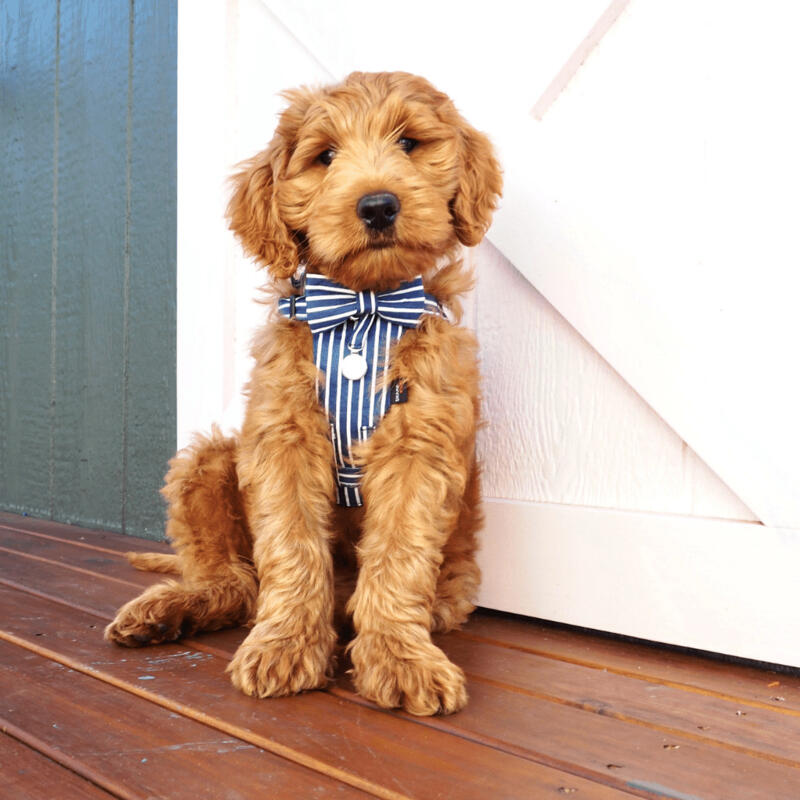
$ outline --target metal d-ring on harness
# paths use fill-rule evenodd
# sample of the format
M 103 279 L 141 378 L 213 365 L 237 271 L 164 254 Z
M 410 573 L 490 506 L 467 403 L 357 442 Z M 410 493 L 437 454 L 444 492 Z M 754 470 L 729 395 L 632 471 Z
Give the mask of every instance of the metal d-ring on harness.
M 384 292 L 365 291 L 357 292 L 334 282 L 320 274 L 310 273 L 292 284 L 298 289 L 304 284 L 304 293 L 279 299 L 278 309 L 283 316 L 300 321 L 307 321 L 312 332 L 315 363 L 319 371 L 317 388 L 320 400 L 330 419 L 340 505 L 357 506 L 362 504 L 359 482 L 362 470 L 352 462 L 351 454 L 353 445 L 369 437 L 392 404 L 405 402 L 408 393 L 403 386 L 387 382 L 390 347 L 407 331 L 416 327 L 426 314 L 442 315 L 441 307 L 433 296 L 425 293 L 421 276 L 403 284 L 396 289 Z

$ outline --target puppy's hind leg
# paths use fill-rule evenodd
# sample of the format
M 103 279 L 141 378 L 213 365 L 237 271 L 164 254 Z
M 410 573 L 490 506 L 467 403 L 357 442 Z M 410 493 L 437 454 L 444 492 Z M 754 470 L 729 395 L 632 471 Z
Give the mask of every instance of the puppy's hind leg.
M 167 532 L 177 553 L 175 563 L 163 556 L 151 562 L 146 558 L 133 560 L 134 566 L 181 573 L 181 580 L 169 580 L 151 587 L 121 608 L 104 633 L 107 639 L 121 645 L 134 646 L 174 640 L 201 630 L 214 630 L 247 622 L 252 615 L 257 589 L 257 579 L 252 563 L 252 543 L 245 519 L 237 483 L 235 460 L 235 439 L 222 436 L 216 429 L 209 437 L 197 437 L 191 446 L 172 459 L 162 492 L 170 504 Z

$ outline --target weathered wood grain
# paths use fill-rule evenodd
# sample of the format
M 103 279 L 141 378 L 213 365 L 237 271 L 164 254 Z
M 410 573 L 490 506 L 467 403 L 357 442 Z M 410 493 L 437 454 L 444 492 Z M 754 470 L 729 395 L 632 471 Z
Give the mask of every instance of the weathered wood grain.
M 800 675 L 795 670 L 779 672 L 738 663 L 731 663 L 642 642 L 632 642 L 542 623 L 538 621 L 485 613 L 473 616 L 458 637 L 495 644 L 612 672 L 644 681 L 679 687 L 688 692 L 730 698 L 740 703 L 782 711 L 788 709 L 800 714 Z
M 15 800 L 41 800 L 52 795 L 54 787 L 58 787 L 58 800 L 109 800 L 114 796 L 58 764 L 31 746 L 27 746 L 6 734 L 0 734 L 0 772 L 3 776 L 4 791 Z
M 79 608 L 95 616 L 95 624 L 101 630 L 123 603 L 139 594 L 143 588 L 132 583 L 99 577 L 92 579 L 87 575 L 55 563 L 31 559 L 21 554 L 6 550 L 0 552 L 0 584 L 11 585 L 27 589 L 44 597 Z
M 0 588 L 0 638 L 25 646 L 72 669 L 79 670 L 179 714 L 208 724 L 230 735 L 354 785 L 365 786 L 382 797 L 456 798 L 516 798 L 557 796 L 562 788 L 577 788 L 583 797 L 603 799 L 625 796 L 619 789 L 585 780 L 573 774 L 429 727 L 321 692 L 264 701 L 246 697 L 231 687 L 223 671 L 228 659 L 194 649 L 190 643 L 129 650 L 101 641 L 94 617 L 35 597 L 24 598 L 24 616 L 13 613 L 21 593 Z
M 774 681 L 773 673 L 696 658 L 690 659 L 706 688 L 671 680 L 669 657 L 663 679 L 657 660 L 645 661 L 646 670 L 635 670 L 629 663 L 655 649 L 480 613 L 476 614 L 464 633 L 440 637 L 439 643 L 468 673 L 471 700 L 466 710 L 451 718 L 412 720 L 417 724 L 553 768 L 568 768 L 573 774 L 622 789 L 635 787 L 637 792 L 663 791 L 665 796 L 697 795 L 706 798 L 793 798 L 800 775 L 800 761 L 793 746 L 800 730 L 800 711 L 792 709 L 792 696 L 769 704 L 752 702 L 746 694 Z M 137 591 L 135 574 L 107 544 L 127 541 L 112 535 L 98 552 L 84 542 L 58 541 L 60 526 L 49 522 L 47 539 L 0 527 L 0 546 L 10 560 L 7 572 L 0 563 L 0 577 L 14 575 L 18 584 L 60 602 L 65 613 L 79 604 L 95 609 L 85 624 L 90 639 L 118 605 Z M 226 662 L 243 638 L 244 630 L 218 632 L 181 643 L 189 651 Z M 372 705 L 355 695 L 341 669 L 329 693 L 369 711 Z M 312 692 L 302 715 L 316 715 L 323 694 Z M 186 702 L 185 688 L 171 685 L 166 700 Z M 209 674 L 203 692 L 213 694 L 214 677 Z M 80 637 L 64 630 L 57 637 L 75 642 Z M 87 579 L 103 589 L 75 586 Z M 628 653 L 628 669 L 614 666 Z M 159 659 L 160 647 L 144 657 Z M 591 658 L 595 644 L 604 656 Z M 218 719 L 231 721 L 219 707 Z M 740 774 L 748 777 L 740 787 L 736 781 Z M 74 536 L 74 531 L 64 527 L 64 536 Z M 690 657 L 685 655 L 688 680 Z
M 120 555 L 115 555 L 102 551 L 58 541 L 49 537 L 36 537 L 0 526 L 0 552 L 23 554 L 30 559 L 46 564 L 61 565 L 69 569 L 80 570 L 88 577 L 96 575 L 123 581 L 125 585 L 137 588 L 142 588 L 164 578 L 156 574 L 132 569 L 126 560 Z
M 0 643 L 0 718 L 68 758 L 71 767 L 113 792 L 120 786 L 128 797 L 180 799 L 265 796 L 283 798 L 326 796 L 347 798 L 364 797 L 364 793 L 261 750 L 255 746 L 149 702 L 133 702 L 130 694 L 14 645 Z
M 125 235 L 126 149 L 126 126 L 129 31 L 127 3 L 98 4 L 78 1 L 62 4 L 60 33 L 58 247 L 55 330 L 56 370 L 53 488 L 53 512 L 59 519 L 88 521 L 97 526 L 119 531 L 122 487 L 121 450 L 121 401 L 123 362 L 122 332 Z
M 150 541 L 130 536 L 122 537 L 117 534 L 101 530 L 87 528 L 77 525 L 68 525 L 55 521 L 22 516 L 0 511 L 0 524 L 11 529 L 30 533 L 33 536 L 48 536 L 80 546 L 89 546 L 100 550 L 107 549 L 119 553 L 130 551 L 148 552 L 152 551 L 165 552 L 173 552 L 167 543 Z
M 0 7 L 0 93 L 0 186 L 0 507 L 156 538 L 163 538 L 163 502 L 157 493 L 167 460 L 175 448 L 175 323 L 176 101 L 177 3 L 169 2 L 92 3 L 85 0 L 48 0 L 34 4 L 12 0 Z
M 176 449 L 176 278 L 177 83 L 177 3 L 154 0 L 138 0 L 133 6 L 132 48 L 130 66 L 128 237 L 128 273 L 124 387 L 126 400 L 124 465 L 123 530 L 159 540 L 164 536 L 164 504 L 159 494 L 167 464 Z
M 55 266 L 53 229 L 54 213 L 54 158 L 58 152 L 55 134 L 56 78 L 58 67 L 58 17 L 56 0 L 32 4 L 19 0 L 11 0 L 0 5 L 0 194 L 0 503 L 3 507 L 50 515 L 49 498 L 51 361 L 51 274 Z
M 520 695 L 520 702 L 524 705 L 528 696 L 632 723 L 667 737 L 677 735 L 682 740 L 710 743 L 770 761 L 784 763 L 800 770 L 800 711 L 742 705 L 736 698 L 690 691 L 653 680 L 645 681 L 607 671 L 522 652 L 457 636 L 442 637 L 441 645 L 450 658 L 476 681 Z M 698 660 L 697 668 L 702 670 L 704 663 Z

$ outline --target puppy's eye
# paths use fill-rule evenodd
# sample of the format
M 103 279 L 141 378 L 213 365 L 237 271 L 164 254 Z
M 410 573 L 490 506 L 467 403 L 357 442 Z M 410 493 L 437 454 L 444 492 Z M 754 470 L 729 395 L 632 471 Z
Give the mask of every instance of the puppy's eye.
M 335 157 L 336 151 L 333 149 L 327 149 L 318 155 L 316 160 L 320 163 L 326 166 L 330 165 Z
M 419 142 L 412 138 L 407 137 L 403 137 L 398 140 L 398 143 L 405 153 L 409 153 L 417 146 Z

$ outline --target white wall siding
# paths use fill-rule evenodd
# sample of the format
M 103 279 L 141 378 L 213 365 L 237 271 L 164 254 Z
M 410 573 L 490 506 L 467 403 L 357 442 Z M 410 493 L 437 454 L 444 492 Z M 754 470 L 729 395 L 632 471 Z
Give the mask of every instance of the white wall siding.
M 277 92 L 302 83 L 323 83 L 330 78 L 258 0 L 217 0 L 206 3 L 181 2 L 179 15 L 178 114 L 178 447 L 186 446 L 194 431 L 207 431 L 214 422 L 231 431 L 241 423 L 244 407 L 241 390 L 250 373 L 249 343 L 255 329 L 262 323 L 267 310 L 256 302 L 264 277 L 243 255 L 223 219 L 229 193 L 228 181 L 238 162 L 255 154 L 270 141 L 282 103 Z

